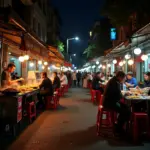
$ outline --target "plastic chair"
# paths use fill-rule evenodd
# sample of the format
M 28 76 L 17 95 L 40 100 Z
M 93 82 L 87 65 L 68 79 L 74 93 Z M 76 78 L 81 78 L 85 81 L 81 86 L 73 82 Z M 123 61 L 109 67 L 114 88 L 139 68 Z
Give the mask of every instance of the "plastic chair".
M 114 111 L 103 108 L 103 104 L 102 106 L 103 100 L 103 96 L 102 94 L 100 101 L 100 105 L 98 107 L 97 120 L 97 124 L 96 122 L 97 126 L 97 135 L 100 135 L 100 130 L 102 126 L 107 127 L 113 127 L 113 126 L 117 119 L 117 113 Z
M 30 122 L 31 123 L 33 118 L 36 118 L 36 107 L 35 102 L 31 102 L 29 103 L 28 104 L 28 114 Z

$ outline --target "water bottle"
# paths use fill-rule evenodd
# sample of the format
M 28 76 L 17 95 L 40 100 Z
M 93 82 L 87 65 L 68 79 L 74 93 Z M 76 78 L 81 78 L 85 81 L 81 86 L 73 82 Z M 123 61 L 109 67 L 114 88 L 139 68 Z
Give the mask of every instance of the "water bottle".
M 123 84 L 123 91 L 126 91 L 127 89 L 125 84 Z

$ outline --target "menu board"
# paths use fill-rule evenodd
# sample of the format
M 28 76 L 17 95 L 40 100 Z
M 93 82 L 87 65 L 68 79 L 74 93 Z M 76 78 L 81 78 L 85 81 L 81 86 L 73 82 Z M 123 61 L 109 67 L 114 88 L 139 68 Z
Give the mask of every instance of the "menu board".
M 18 104 L 17 117 L 17 123 L 21 121 L 22 119 L 22 97 L 18 97 Z

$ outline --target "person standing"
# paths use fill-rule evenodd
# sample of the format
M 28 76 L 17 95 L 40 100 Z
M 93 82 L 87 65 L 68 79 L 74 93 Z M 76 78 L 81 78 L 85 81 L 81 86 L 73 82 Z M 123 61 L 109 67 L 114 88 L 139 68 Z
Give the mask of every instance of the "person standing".
M 73 72 L 72 77 L 74 85 L 75 88 L 76 86 L 76 80 L 77 82 L 76 72 Z
M 60 79 L 61 83 L 61 85 L 67 85 L 68 84 L 68 80 L 66 75 L 64 73 L 63 71 Z
M 11 73 L 13 73 L 15 71 L 16 67 L 13 63 L 9 63 L 11 64 L 8 64 L 7 69 L 2 72 L 1 79 L 1 85 L 2 87 L 11 86 L 13 84 L 18 82 L 19 81 L 25 80 L 22 78 L 19 79 L 15 80 L 17 79 L 13 80 L 11 78 Z
M 76 73 L 77 79 L 77 84 L 79 88 L 80 85 L 81 77 L 81 73 L 78 71 L 77 75 Z

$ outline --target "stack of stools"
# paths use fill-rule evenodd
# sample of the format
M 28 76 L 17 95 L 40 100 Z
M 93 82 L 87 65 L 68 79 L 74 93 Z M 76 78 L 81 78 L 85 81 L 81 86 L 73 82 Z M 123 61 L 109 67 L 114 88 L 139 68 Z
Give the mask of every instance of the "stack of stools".
M 91 100 L 94 104 L 94 102 L 99 102 L 99 101 L 101 98 L 101 92 L 99 90 L 95 90 L 91 89 Z
M 113 127 L 113 125 L 115 122 L 117 118 L 117 114 L 113 111 L 104 109 L 102 104 L 103 100 L 103 96 L 102 94 L 100 101 L 100 105 L 98 106 L 97 121 L 96 126 L 97 124 L 97 135 L 100 135 L 101 132 L 100 131 L 102 126 L 105 127 Z M 105 117 L 105 118 L 102 117 L 106 116 Z
M 149 118 L 147 113 L 142 113 L 144 112 L 139 113 L 135 112 L 133 114 L 133 124 L 132 128 L 133 126 L 132 132 L 133 130 L 133 139 L 134 143 L 137 143 L 139 139 L 140 134 L 139 131 L 141 128 L 139 125 L 139 121 L 142 121 L 142 123 L 144 126 L 146 132 L 149 137 Z
M 36 106 L 34 101 L 30 102 L 28 104 L 28 114 L 30 123 L 31 123 L 33 118 L 35 119 L 36 117 Z

